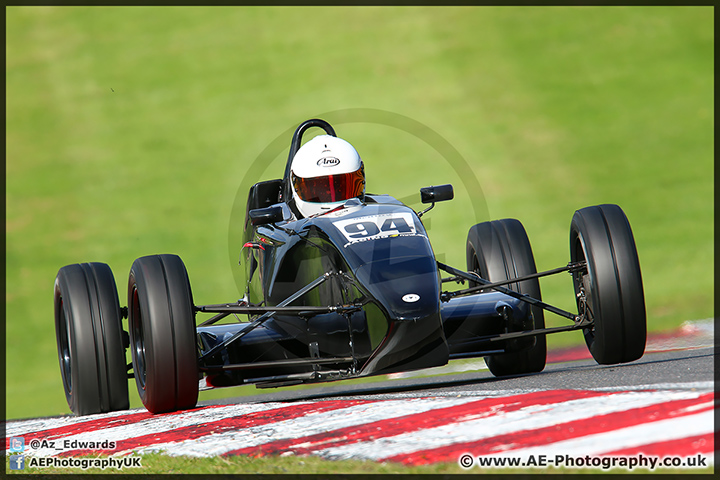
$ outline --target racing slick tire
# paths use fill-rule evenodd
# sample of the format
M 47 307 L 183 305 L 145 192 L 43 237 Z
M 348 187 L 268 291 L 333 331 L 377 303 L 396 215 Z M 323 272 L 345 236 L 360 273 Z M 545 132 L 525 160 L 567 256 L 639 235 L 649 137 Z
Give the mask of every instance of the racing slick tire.
M 505 280 L 536 273 L 536 267 L 530 243 L 522 223 L 515 219 L 503 219 L 477 224 L 469 230 L 466 249 L 467 270 L 476 272 L 483 278 L 493 282 Z M 537 335 L 533 346 L 516 352 L 498 354 L 484 357 L 487 365 L 492 374 L 496 376 L 516 375 L 543 371 L 545 366 L 547 351 L 545 335 Z M 507 287 L 541 301 L 540 285 L 537 278 L 510 285 Z M 533 329 L 545 329 L 544 312 L 540 307 L 531 306 Z M 529 338 L 520 340 L 527 342 L 533 339 Z
M 57 349 L 65 394 L 70 410 L 77 415 L 85 415 L 129 409 L 128 380 L 126 358 L 117 288 L 112 271 L 108 265 L 103 263 L 82 263 L 62 267 L 57 274 L 54 286 L 54 307 Z
M 576 211 L 571 222 L 570 240 L 571 262 L 587 261 L 587 270 L 573 274 L 573 280 L 579 312 L 586 311 L 593 323 L 592 327 L 583 330 L 586 343 L 594 359 L 600 364 L 613 364 L 630 362 L 639 359 L 644 354 L 646 339 L 646 312 L 641 272 L 634 237 L 628 220 L 622 209 L 616 205 L 607 204 L 587 207 Z
M 130 271 L 128 290 L 128 318 L 130 333 L 130 346 L 137 389 L 143 404 L 149 412 L 158 413 L 193 408 L 197 403 L 199 388 L 199 374 L 195 333 L 195 315 L 190 284 L 185 266 L 180 257 L 173 255 L 152 255 L 136 259 Z

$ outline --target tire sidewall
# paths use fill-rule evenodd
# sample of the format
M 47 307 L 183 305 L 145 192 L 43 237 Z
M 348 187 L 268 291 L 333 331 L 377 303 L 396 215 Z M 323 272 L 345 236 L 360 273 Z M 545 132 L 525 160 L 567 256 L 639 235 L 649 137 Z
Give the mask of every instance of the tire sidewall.
M 128 306 L 131 347 L 136 383 L 141 400 L 149 411 L 156 413 L 194 407 L 198 397 L 198 376 L 197 351 L 195 339 L 195 320 L 191 289 L 186 270 L 179 257 L 172 255 L 152 255 L 137 259 L 131 268 L 128 287 Z M 138 350 L 141 344 L 144 349 L 144 379 L 143 383 Z
M 587 207 L 576 211 L 571 222 L 570 243 L 572 262 L 586 260 L 588 273 L 584 277 L 588 306 L 592 313 L 593 327 L 583 330 L 586 343 L 594 359 L 600 364 L 611 364 L 624 363 L 641 358 L 644 352 L 646 335 L 646 316 L 642 278 L 636 246 L 630 225 L 625 214 L 619 206 L 610 204 Z M 573 280 L 576 298 L 580 290 L 578 276 L 574 273 Z
M 528 236 L 521 222 L 515 219 L 503 219 L 477 224 L 469 230 L 466 248 L 466 262 L 468 271 L 478 270 L 481 277 L 490 281 L 500 281 L 537 272 Z M 544 370 L 547 351 L 545 334 L 536 336 L 535 346 L 521 351 L 494 355 L 485 357 L 486 363 L 494 375 L 499 376 L 538 372 Z M 508 285 L 508 288 L 541 300 L 541 294 L 538 279 Z M 545 329 L 544 313 L 541 308 L 528 305 L 532 312 L 533 318 L 532 329 Z
M 109 412 L 129 408 L 124 346 L 122 342 L 122 325 L 116 285 L 110 267 L 101 263 L 86 263 L 65 266 L 59 270 L 54 287 L 54 303 L 56 340 L 62 380 L 68 406 L 77 415 Z M 68 353 L 70 373 L 66 372 L 64 357 L 65 349 Z

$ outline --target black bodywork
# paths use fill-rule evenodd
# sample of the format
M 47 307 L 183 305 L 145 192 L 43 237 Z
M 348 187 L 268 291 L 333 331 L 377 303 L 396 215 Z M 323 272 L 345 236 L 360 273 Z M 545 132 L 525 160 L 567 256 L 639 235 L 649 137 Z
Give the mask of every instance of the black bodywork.
M 508 353 L 533 346 L 537 335 L 583 327 L 581 316 L 553 309 L 575 322 L 569 327 L 533 330 L 531 304 L 547 305 L 505 288 L 501 282 L 484 289 L 480 278 L 437 262 L 421 217 L 426 211 L 417 212 L 390 196 L 369 194 L 351 200 L 332 212 L 309 218 L 300 218 L 293 205 L 288 184 L 290 162 L 301 143 L 303 133 L 311 127 L 319 127 L 334 136 L 333 128 L 322 120 L 309 120 L 298 128 L 293 138 L 284 178 L 256 183 L 249 192 L 240 262 L 246 270 L 247 286 L 244 299 L 232 304 L 196 306 L 197 311 L 218 314 L 197 326 L 200 371 L 205 372 L 208 386 L 226 386 L 253 383 L 260 387 L 331 380 L 441 366 L 451 359 Z M 452 199 L 452 187 L 447 185 L 422 189 L 423 203 Z M 471 287 L 459 293 L 442 292 L 445 281 L 468 282 Z M 240 314 L 249 314 L 249 322 L 219 324 L 224 318 Z M 570 265 L 556 271 L 566 271 L 581 267 Z M 442 271 L 452 274 L 443 280 Z

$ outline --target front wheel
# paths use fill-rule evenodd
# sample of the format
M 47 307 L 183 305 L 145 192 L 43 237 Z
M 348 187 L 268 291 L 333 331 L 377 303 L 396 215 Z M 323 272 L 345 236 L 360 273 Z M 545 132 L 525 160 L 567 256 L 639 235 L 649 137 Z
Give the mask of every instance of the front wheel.
M 587 345 L 594 359 L 600 364 L 613 364 L 629 362 L 641 358 L 644 352 L 646 340 L 646 313 L 642 279 L 634 237 L 626 215 L 618 205 L 601 205 L 583 208 L 575 212 L 571 224 L 570 238 L 571 260 L 575 262 L 587 261 L 587 270 L 572 275 L 580 315 L 584 314 L 594 323 L 583 331 Z
M 141 400 L 149 412 L 156 413 L 192 408 L 196 405 L 199 391 L 198 378 L 199 374 L 195 333 L 195 316 L 190 284 L 185 266 L 177 255 L 153 255 L 139 258 L 133 263 L 129 277 L 128 296 L 128 308 L 130 332 L 130 342 L 136 383 Z
M 65 266 L 58 271 L 54 288 L 54 305 L 57 347 L 64 389 L 69 407 L 77 416 L 129 409 L 128 382 L 120 309 L 116 284 L 110 267 L 103 263 L 84 263 Z
M 478 224 L 472 227 L 468 234 L 466 251 L 467 269 L 477 273 L 483 278 L 492 282 L 507 280 L 536 273 L 536 267 L 529 239 L 520 221 L 513 219 L 503 219 Z M 537 337 L 507 341 L 510 346 L 512 341 L 520 351 L 494 355 L 485 357 L 486 364 L 493 375 L 497 376 L 512 375 L 539 372 L 544 369 L 546 361 L 546 339 L 544 334 Z M 512 284 L 509 288 L 541 301 L 541 293 L 538 279 L 532 279 Z M 532 324 L 519 326 L 519 330 L 526 329 L 545 329 L 543 309 L 532 305 L 530 317 Z

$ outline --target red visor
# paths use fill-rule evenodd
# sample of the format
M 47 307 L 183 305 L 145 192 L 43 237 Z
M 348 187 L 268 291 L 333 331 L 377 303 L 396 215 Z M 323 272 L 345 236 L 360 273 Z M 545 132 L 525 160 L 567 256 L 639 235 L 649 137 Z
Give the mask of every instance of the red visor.
M 357 171 L 341 174 L 307 178 L 299 177 L 292 174 L 292 179 L 294 188 L 297 194 L 304 202 L 327 203 L 342 201 L 362 195 L 364 190 L 364 170 L 362 165 Z

